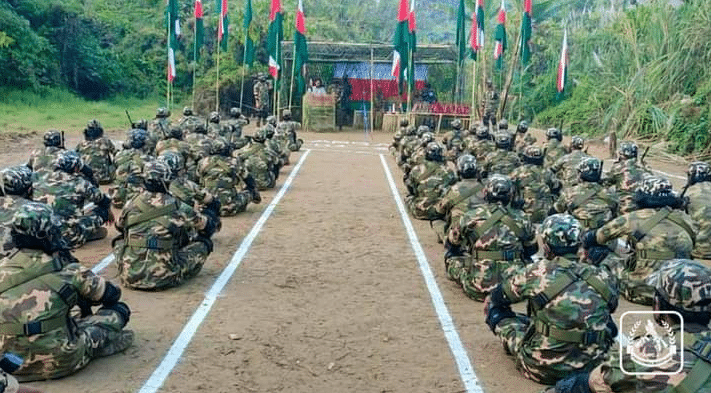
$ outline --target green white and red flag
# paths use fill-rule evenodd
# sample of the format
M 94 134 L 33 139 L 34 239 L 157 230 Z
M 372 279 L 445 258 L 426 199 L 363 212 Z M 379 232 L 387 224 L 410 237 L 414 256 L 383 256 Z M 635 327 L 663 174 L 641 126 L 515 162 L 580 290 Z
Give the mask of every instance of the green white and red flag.
M 565 30 L 563 40 L 560 59 L 559 62 L 557 78 L 557 83 L 556 85 L 558 93 L 562 93 L 564 91 L 567 77 L 568 60 L 567 30 Z
M 522 17 L 521 34 L 520 33 L 521 39 L 521 61 L 523 66 L 525 66 L 529 63 L 531 54 L 531 46 L 532 24 L 532 0 L 524 0 L 524 12 Z
M 305 17 L 304 13 L 302 0 L 299 0 L 296 13 L 295 22 L 294 44 L 295 46 L 294 67 L 294 71 L 296 79 L 296 89 L 299 96 L 303 94 L 305 85 L 303 69 L 308 60 L 308 49 L 305 35 L 306 33 Z
M 472 23 L 470 39 L 471 58 L 476 61 L 477 59 L 478 52 L 482 50 L 484 46 L 484 0 L 477 0 L 477 4 L 475 11 L 472 15 Z
M 198 61 L 200 57 L 200 51 L 203 44 L 204 36 L 204 28 L 203 13 L 202 0 L 195 0 L 194 6 L 195 28 L 195 50 L 194 54 L 195 58 L 195 61 Z
M 180 29 L 179 12 L 177 0 L 167 0 L 166 15 L 166 20 L 168 32 L 168 55 L 167 78 L 169 84 L 173 82 L 176 76 L 175 53 L 179 45 L 178 41 L 178 37 L 181 33 Z
M 505 52 L 507 48 L 507 41 L 505 25 L 506 21 L 506 11 L 505 7 L 504 0 L 502 1 L 501 7 L 498 14 L 496 30 L 495 31 L 495 41 L 493 57 L 496 62 L 497 69 L 501 69 L 503 65 L 503 61 Z
M 409 32 L 409 18 L 410 16 L 408 0 L 400 0 L 396 28 L 393 41 L 394 45 L 393 62 L 391 73 L 396 79 L 401 92 L 402 90 L 402 82 L 404 79 L 404 71 L 407 67 L 408 62 Z
M 270 17 L 270 23 L 268 31 L 268 42 L 267 48 L 269 57 L 268 62 L 270 75 L 278 82 L 280 75 L 282 57 L 281 56 L 281 43 L 283 39 L 283 15 L 280 0 L 271 0 Z
M 228 31 L 229 22 L 228 11 L 228 0 L 217 0 L 217 10 L 219 14 L 218 29 L 217 33 L 218 35 L 218 40 L 223 50 L 227 51 Z
M 411 0 L 409 13 L 408 20 L 408 29 L 409 33 L 408 46 L 408 50 L 409 54 L 408 63 L 412 63 L 407 68 L 407 74 L 408 86 L 410 91 L 414 92 L 415 86 L 415 74 L 414 53 L 416 50 L 416 46 L 417 42 L 416 37 L 416 27 L 415 4 L 415 0 Z

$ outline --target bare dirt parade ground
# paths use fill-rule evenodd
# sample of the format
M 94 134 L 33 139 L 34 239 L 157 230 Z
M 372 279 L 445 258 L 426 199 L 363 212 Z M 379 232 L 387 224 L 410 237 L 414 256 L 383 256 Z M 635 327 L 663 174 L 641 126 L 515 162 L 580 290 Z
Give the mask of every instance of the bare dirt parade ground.
M 64 379 L 30 384 L 52 393 L 89 392 L 422 392 L 537 392 L 545 387 L 523 378 L 484 322 L 483 304 L 468 299 L 458 286 L 445 277 L 442 245 L 437 243 L 428 223 L 404 217 L 401 202 L 405 194 L 401 173 L 386 149 L 393 135 L 377 132 L 369 135 L 353 130 L 339 133 L 299 133 L 306 142 L 300 152 L 291 154 L 291 165 L 283 168 L 275 189 L 262 193 L 263 201 L 235 217 L 223 219 L 222 231 L 214 236 L 215 248 L 198 277 L 177 288 L 160 292 L 123 291 L 123 297 L 133 311 L 128 327 L 136 332 L 135 344 L 124 353 L 92 361 L 86 369 Z M 107 239 L 87 244 L 74 253 L 84 265 L 117 282 L 115 265 L 108 262 L 115 230 L 111 228 Z M 41 146 L 41 132 L 28 139 L 7 139 L 0 141 L 0 167 L 25 162 L 32 148 Z M 685 165 L 648 160 L 649 164 L 670 176 L 677 190 L 684 182 Z M 616 316 L 629 309 L 643 309 L 622 300 Z M 603 146 L 591 146 L 590 153 L 607 159 Z M 81 138 L 77 132 L 69 137 L 66 145 L 72 149 Z M 124 131 L 109 133 L 116 139 L 123 139 Z

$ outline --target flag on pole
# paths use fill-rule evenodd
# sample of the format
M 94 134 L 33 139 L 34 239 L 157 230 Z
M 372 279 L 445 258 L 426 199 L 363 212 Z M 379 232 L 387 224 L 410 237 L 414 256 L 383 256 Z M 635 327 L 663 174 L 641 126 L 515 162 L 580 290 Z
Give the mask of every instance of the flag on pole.
M 525 66 L 529 63 L 531 54 L 531 46 L 532 24 L 532 0 L 524 0 L 524 12 L 522 17 L 521 34 L 521 43 L 520 41 L 521 49 L 521 61 L 523 66 Z
M 294 67 L 296 90 L 298 96 L 303 95 L 305 85 L 303 69 L 308 60 L 308 51 L 305 33 L 306 35 L 305 17 L 303 9 L 303 4 L 302 0 L 299 0 L 296 13 L 295 24 L 294 43 L 295 47 L 294 60 Z
M 476 61 L 478 52 L 483 49 L 484 45 L 484 0 L 477 0 L 477 5 L 475 11 L 472 15 L 472 23 L 470 40 L 471 52 L 470 54 L 472 59 Z
M 562 94 L 565 88 L 566 81 L 567 77 L 568 57 L 567 32 L 565 29 L 563 40 L 560 59 L 558 68 L 557 81 L 557 90 L 559 94 Z
M 268 31 L 268 43 L 267 47 L 269 55 L 269 71 L 273 78 L 278 82 L 280 75 L 282 57 L 281 56 L 281 43 L 283 39 L 283 17 L 280 0 L 271 0 L 270 19 L 270 23 Z M 275 89 L 279 88 L 275 85 Z
M 507 41 L 505 25 L 506 21 L 506 12 L 505 7 L 504 0 L 502 0 L 501 8 L 500 8 L 498 16 L 498 22 L 496 27 L 495 36 L 494 54 L 493 55 L 495 61 L 496 59 L 496 65 L 497 69 L 501 69 L 503 66 L 503 61 L 505 52 L 507 48 Z
M 198 61 L 200 57 L 200 51 L 203 44 L 204 34 L 203 9 L 201 0 L 195 0 L 194 6 L 195 28 L 195 45 L 194 60 Z
M 250 35 L 250 29 L 252 18 L 252 0 L 247 0 L 246 2 L 243 23 L 243 27 L 245 34 L 245 42 L 244 40 L 245 49 L 244 64 L 242 65 L 252 66 L 254 59 L 254 43 Z
M 408 42 L 409 50 L 409 56 L 408 62 L 407 73 L 408 87 L 411 92 L 414 92 L 415 88 L 415 74 L 414 53 L 416 50 L 416 28 L 415 5 L 415 0 L 411 0 L 408 21 L 409 38 Z
M 175 55 L 175 51 L 178 47 L 178 36 L 180 33 L 179 12 L 177 0 L 167 0 L 166 16 L 167 16 L 166 20 L 168 27 L 169 34 L 168 39 L 168 63 L 167 78 L 169 83 L 172 83 L 176 76 Z
M 409 30 L 408 24 L 409 18 L 409 7 L 408 0 L 400 0 L 396 28 L 394 38 L 394 47 L 393 58 L 392 75 L 397 79 L 399 90 L 402 91 L 402 84 L 404 77 L 404 71 L 407 67 L 408 62 Z
M 460 0 L 459 5 L 457 17 L 456 34 L 456 46 L 458 50 L 458 60 L 460 64 L 464 61 L 465 57 L 466 49 L 466 21 L 466 16 L 464 0 Z
M 219 14 L 218 29 L 218 40 L 223 50 L 227 51 L 228 31 L 229 22 L 228 13 L 228 0 L 217 0 L 217 10 Z

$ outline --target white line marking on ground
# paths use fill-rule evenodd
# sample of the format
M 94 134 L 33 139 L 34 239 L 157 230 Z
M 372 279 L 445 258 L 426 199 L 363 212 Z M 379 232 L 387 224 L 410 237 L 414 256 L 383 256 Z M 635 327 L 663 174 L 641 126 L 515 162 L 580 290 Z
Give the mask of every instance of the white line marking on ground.
M 111 253 L 101 260 L 100 263 L 93 267 L 91 270 L 94 274 L 98 274 L 100 272 L 113 262 L 115 258 L 113 254 L 114 253 Z
M 279 202 L 289 188 L 300 168 L 311 151 L 306 150 L 277 194 L 244 239 L 233 256 L 229 264 L 218 277 L 200 305 L 196 310 L 158 367 L 144 384 L 139 393 L 154 393 L 161 387 L 189 344 L 200 325 L 205 319 L 218 296 L 246 255 L 252 243 Z
M 687 180 L 687 178 L 685 177 L 680 176 L 671 174 L 661 171 L 657 170 L 653 170 L 653 172 L 655 172 L 664 176 L 670 177 L 683 180 Z
M 462 343 L 435 279 L 427 259 L 418 239 L 417 235 L 408 216 L 388 166 L 382 153 L 380 157 L 389 185 L 408 235 L 412 247 L 418 261 L 419 266 L 432 300 L 433 304 L 451 351 L 457 364 L 462 381 L 468 393 L 484 393 L 474 372 L 467 353 Z

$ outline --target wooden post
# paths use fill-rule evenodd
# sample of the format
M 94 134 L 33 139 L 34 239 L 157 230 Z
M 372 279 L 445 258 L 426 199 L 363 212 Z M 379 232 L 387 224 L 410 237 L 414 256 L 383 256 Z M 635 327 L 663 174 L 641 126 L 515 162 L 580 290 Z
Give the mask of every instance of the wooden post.
M 369 120 L 370 122 L 370 129 L 372 133 L 374 126 L 374 114 L 375 110 L 374 105 L 374 50 L 372 45 L 371 45 L 370 68 L 370 109 L 371 115 Z
M 246 42 L 247 44 L 248 34 L 249 34 L 248 29 L 245 29 L 245 33 L 244 52 L 243 56 L 242 73 L 241 77 L 240 100 L 240 111 L 243 110 L 244 85 L 245 77 L 246 63 L 247 51 L 247 47 Z
M 520 49 L 520 45 L 517 45 L 514 54 L 513 58 L 513 62 L 510 67 L 505 86 L 503 92 L 498 113 L 500 114 L 500 118 L 504 119 L 504 112 L 506 108 L 507 102 L 508 93 L 511 85 L 513 76 L 513 72 L 518 62 L 519 53 Z M 519 36 L 516 42 L 520 40 Z
M 216 110 L 219 114 L 219 99 L 220 101 L 219 94 L 219 80 L 220 62 L 220 58 L 221 46 L 218 40 L 217 44 L 218 48 L 217 54 L 216 71 L 216 107 L 215 112 Z
M 476 75 L 477 67 L 477 62 L 475 61 L 473 62 L 472 73 L 472 94 L 471 98 L 470 121 L 470 128 L 474 121 L 475 112 L 476 106 L 475 107 L 476 97 L 476 91 L 477 79 Z

